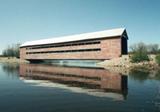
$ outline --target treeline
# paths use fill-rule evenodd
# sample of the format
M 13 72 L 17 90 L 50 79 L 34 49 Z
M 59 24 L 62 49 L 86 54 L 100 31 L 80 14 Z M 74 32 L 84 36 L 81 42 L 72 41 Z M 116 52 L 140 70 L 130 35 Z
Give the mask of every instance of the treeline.
M 19 48 L 20 44 L 11 44 L 13 45 L 8 45 L 7 48 L 2 51 L 2 56 L 7 57 L 15 57 L 19 58 L 20 56 L 20 52 Z
M 160 48 L 158 44 L 148 44 L 148 45 L 144 43 L 140 42 L 141 43 L 134 44 L 130 46 L 130 50 L 131 50 L 130 52 L 131 56 L 131 60 L 132 62 L 136 62 L 149 61 L 149 59 L 148 55 L 150 54 L 154 54 L 157 56 L 155 57 L 158 64 L 160 64 Z
M 146 44 L 142 42 L 136 44 L 134 44 L 130 46 L 130 51 L 131 49 L 130 53 L 135 53 L 133 52 L 140 51 L 141 50 L 146 52 L 148 54 L 156 54 L 160 53 L 160 49 L 158 44 Z

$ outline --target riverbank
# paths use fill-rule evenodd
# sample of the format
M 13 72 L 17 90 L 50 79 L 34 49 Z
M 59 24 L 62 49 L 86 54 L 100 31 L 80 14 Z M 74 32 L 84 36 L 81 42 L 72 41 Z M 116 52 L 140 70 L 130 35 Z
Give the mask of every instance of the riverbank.
M 145 71 L 146 71 L 146 70 L 150 72 L 157 70 L 160 71 L 160 65 L 159 67 L 155 60 L 155 55 L 149 55 L 150 61 L 148 61 L 137 63 L 132 63 L 130 59 L 130 56 L 128 55 L 124 55 L 121 57 L 110 60 L 106 60 L 97 64 L 97 66 L 104 67 L 104 68 L 109 70 L 112 71 L 124 74 L 128 73 L 127 74 L 132 70 Z
M 19 59 L 20 58 L 12 57 L 0 57 L 0 63 L 30 63 L 28 61 Z

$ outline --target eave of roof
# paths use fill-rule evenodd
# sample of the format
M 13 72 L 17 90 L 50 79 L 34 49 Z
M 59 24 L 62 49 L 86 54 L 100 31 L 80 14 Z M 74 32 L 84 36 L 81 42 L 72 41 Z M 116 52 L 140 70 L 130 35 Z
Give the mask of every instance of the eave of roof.
M 83 40 L 94 39 L 105 38 L 103 37 L 108 38 L 113 37 L 122 36 L 125 31 L 126 31 L 125 28 L 119 28 L 115 29 L 101 31 L 88 33 L 86 33 L 73 35 L 69 36 L 57 37 L 48 39 L 44 39 L 32 41 L 30 41 L 23 43 L 20 47 L 30 46 L 35 45 L 41 45 L 45 44 L 60 43 L 67 42 L 78 41 Z

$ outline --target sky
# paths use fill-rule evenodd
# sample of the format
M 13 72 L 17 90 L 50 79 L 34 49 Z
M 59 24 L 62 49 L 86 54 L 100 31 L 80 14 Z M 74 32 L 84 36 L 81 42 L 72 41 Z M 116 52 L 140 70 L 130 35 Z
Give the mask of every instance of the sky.
M 0 52 L 9 45 L 19 43 L 23 43 L 26 41 L 41 39 L 51 38 L 68 35 L 99 31 L 104 30 L 116 28 L 122 28 L 120 27 L 126 28 L 128 34 L 129 40 L 129 46 L 135 43 L 140 42 L 144 42 L 148 44 L 153 43 L 160 44 L 160 0 L 0 0 Z

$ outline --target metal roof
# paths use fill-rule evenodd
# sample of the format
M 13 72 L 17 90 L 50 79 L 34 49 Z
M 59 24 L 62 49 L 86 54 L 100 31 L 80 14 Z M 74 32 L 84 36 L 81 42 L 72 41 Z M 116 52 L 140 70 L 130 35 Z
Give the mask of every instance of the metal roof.
M 106 38 L 120 36 L 122 36 L 125 31 L 126 31 L 125 28 L 119 28 L 115 29 L 101 31 L 88 33 L 86 33 L 80 34 L 68 36 L 58 37 L 47 39 L 36 40 L 34 41 L 30 41 L 23 43 L 20 47 L 28 46 L 37 45 L 47 44 L 58 43 L 68 42 L 77 41 L 91 39 Z

